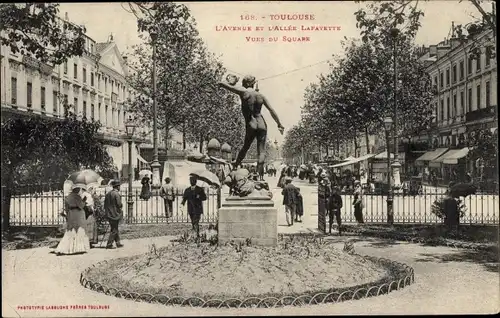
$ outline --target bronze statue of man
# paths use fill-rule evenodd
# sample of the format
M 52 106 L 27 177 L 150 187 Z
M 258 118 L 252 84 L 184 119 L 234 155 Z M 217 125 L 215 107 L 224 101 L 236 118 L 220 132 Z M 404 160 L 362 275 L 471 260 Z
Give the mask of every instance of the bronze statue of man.
M 239 152 L 232 168 L 237 169 L 240 165 L 253 141 L 257 138 L 257 153 L 258 157 L 257 168 L 258 172 L 263 174 L 263 167 L 265 159 L 265 150 L 267 134 L 267 125 L 261 113 L 262 105 L 266 107 L 277 124 L 281 134 L 283 134 L 284 129 L 276 113 L 269 103 L 265 96 L 253 88 L 256 82 L 255 77 L 250 75 L 245 76 L 242 81 L 242 86 L 236 86 L 239 78 L 234 75 L 228 75 L 225 82 L 220 82 L 219 85 L 228 90 L 240 96 L 242 111 L 245 121 L 246 130 L 244 144 Z

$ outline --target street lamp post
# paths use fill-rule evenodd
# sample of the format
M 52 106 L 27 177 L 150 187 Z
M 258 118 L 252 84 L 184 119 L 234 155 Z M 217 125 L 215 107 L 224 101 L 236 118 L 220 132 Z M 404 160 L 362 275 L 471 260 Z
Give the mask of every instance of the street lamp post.
M 390 133 L 393 122 L 391 117 L 386 117 L 384 120 L 385 131 L 386 137 L 387 159 L 387 181 L 388 185 L 387 206 L 387 222 L 392 225 L 394 221 L 393 200 L 393 192 L 391 184 L 391 172 L 390 147 L 389 149 L 390 141 Z
M 276 158 L 277 160 L 280 156 L 279 155 L 278 147 L 278 143 L 276 139 L 275 139 L 274 143 L 276 151 Z
M 126 127 L 126 131 L 129 150 L 128 157 L 129 167 L 128 186 L 127 219 L 127 223 L 132 223 L 133 215 L 133 206 L 134 204 L 132 192 L 133 171 L 132 166 L 132 147 L 133 137 L 136 126 L 130 116 L 128 121 L 125 125 Z
M 158 159 L 158 127 L 157 118 L 158 114 L 157 105 L 157 99 L 156 76 L 156 42 L 158 35 L 156 30 L 152 30 L 150 34 L 152 42 L 152 50 L 153 48 L 152 57 L 152 68 L 153 104 L 153 159 L 151 164 L 152 174 L 152 183 L 155 187 L 160 185 L 160 168 L 161 166 Z
M 393 112 L 393 127 L 394 157 L 394 161 L 392 165 L 392 170 L 394 177 L 394 186 L 400 186 L 400 169 L 401 165 L 399 161 L 399 150 L 397 128 L 398 124 L 397 109 L 397 86 L 398 82 L 397 69 L 397 38 L 400 33 L 399 29 L 395 28 L 392 28 L 391 31 L 393 46 L 393 55 L 394 81 L 393 98 L 394 100 L 392 112 Z

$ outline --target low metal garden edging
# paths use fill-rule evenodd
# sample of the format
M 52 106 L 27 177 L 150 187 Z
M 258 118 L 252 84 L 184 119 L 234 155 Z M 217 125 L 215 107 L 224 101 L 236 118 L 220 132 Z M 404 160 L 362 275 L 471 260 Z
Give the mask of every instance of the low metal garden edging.
M 293 295 L 278 297 L 251 297 L 243 299 L 234 298 L 222 299 L 205 299 L 198 297 L 187 297 L 175 296 L 171 297 L 163 294 L 155 295 L 147 293 L 138 293 L 126 290 L 120 290 L 89 280 L 86 276 L 92 268 L 108 263 L 105 261 L 97 263 L 83 271 L 80 276 L 80 284 L 85 288 L 111 296 L 143 302 L 196 307 L 237 308 L 274 308 L 286 306 L 293 306 L 310 305 L 328 303 L 337 303 L 348 300 L 353 300 L 382 295 L 406 287 L 414 282 L 414 270 L 408 265 L 387 259 L 353 254 L 382 265 L 389 270 L 389 275 L 375 282 L 367 283 L 351 287 L 341 288 L 333 288 L 328 290 L 315 292 L 306 293 L 301 295 Z

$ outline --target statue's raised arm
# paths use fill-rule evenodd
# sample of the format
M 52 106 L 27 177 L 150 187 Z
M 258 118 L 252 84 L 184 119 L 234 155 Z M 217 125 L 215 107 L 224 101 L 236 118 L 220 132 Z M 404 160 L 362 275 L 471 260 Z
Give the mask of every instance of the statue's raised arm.
M 230 74 L 226 76 L 226 82 L 221 81 L 217 84 L 233 93 L 240 95 L 247 91 L 246 90 L 243 86 L 236 85 L 239 80 L 240 79 L 236 76 Z

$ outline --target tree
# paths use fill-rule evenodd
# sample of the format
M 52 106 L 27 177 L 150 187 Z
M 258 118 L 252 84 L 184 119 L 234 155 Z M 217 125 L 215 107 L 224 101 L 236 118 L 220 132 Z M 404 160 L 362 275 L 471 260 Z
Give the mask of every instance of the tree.
M 53 182 L 63 182 L 71 172 L 86 168 L 93 169 L 103 174 L 112 170 L 112 160 L 106 151 L 103 142 L 97 134 L 101 123 L 78 118 L 74 113 L 69 113 L 63 120 L 40 116 L 31 116 L 3 118 L 1 125 L 2 141 L 2 172 L 1 179 L 3 191 L 2 201 L 2 223 L 4 231 L 9 229 L 10 209 L 10 202 L 12 193 L 18 184 L 37 184 L 41 179 L 48 183 Z
M 200 152 L 204 141 L 215 138 L 228 143 L 234 148 L 239 146 L 243 139 L 241 115 L 237 112 L 235 98 L 228 93 L 220 90 L 216 85 L 225 72 L 223 65 L 214 55 L 208 52 L 196 29 L 196 23 L 185 5 L 170 3 L 129 3 L 129 8 L 138 18 L 140 37 L 146 42 L 135 47 L 132 56 L 132 74 L 128 79 L 131 86 L 138 94 L 128 101 L 130 111 L 137 113 L 137 118 L 142 124 L 149 125 L 153 118 L 152 103 L 152 53 L 149 32 L 160 29 L 156 42 L 157 52 L 157 82 L 158 128 L 167 132 L 173 127 L 184 133 L 185 140 L 192 142 L 200 142 Z
M 79 56 L 83 54 L 85 42 L 85 28 L 63 20 L 58 17 L 59 4 L 33 3 L 25 3 L 9 4 L 0 4 L 0 22 L 1 45 L 9 46 L 11 50 L 14 54 L 19 52 L 24 56 L 33 57 L 44 63 L 57 65 L 62 63 L 72 56 Z

